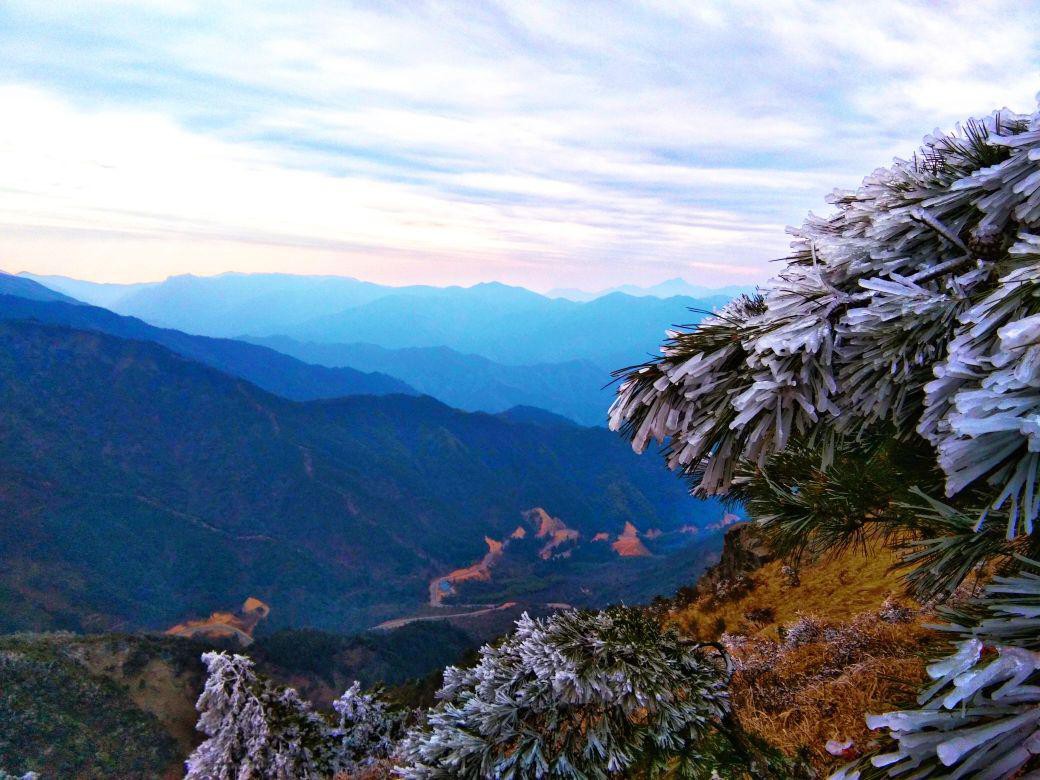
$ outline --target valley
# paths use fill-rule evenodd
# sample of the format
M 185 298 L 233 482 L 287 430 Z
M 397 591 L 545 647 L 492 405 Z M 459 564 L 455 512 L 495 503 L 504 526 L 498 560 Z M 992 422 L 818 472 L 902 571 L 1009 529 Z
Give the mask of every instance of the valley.
M 219 611 L 239 599 L 255 597 L 270 605 L 274 626 L 313 625 L 341 631 L 360 630 L 407 614 L 426 601 L 480 603 L 524 602 L 593 604 L 653 589 L 619 556 L 595 553 L 590 540 L 598 533 L 620 535 L 633 517 L 672 534 L 656 555 L 663 560 L 680 554 L 692 538 L 677 529 L 712 525 L 724 514 L 715 503 L 692 500 L 660 465 L 636 457 L 611 434 L 532 409 L 493 415 L 455 411 L 429 397 L 358 395 L 301 402 L 265 392 L 249 382 L 254 364 L 283 377 L 277 352 L 266 350 L 252 363 L 238 359 L 257 346 L 181 334 L 63 300 L 35 300 L 0 294 L 0 429 L 3 433 L 0 505 L 17 521 L 6 528 L 0 591 L 0 626 L 17 629 L 136 627 L 162 629 Z M 486 538 L 509 544 L 485 560 Z M 301 381 L 311 382 L 309 364 L 295 363 Z M 553 506 L 553 515 L 525 516 L 537 506 Z M 450 591 L 430 586 L 447 572 Z M 529 539 L 509 539 L 521 524 Z
M 228 308 L 245 279 L 189 280 L 164 286 L 58 285 L 114 307 L 127 295 L 123 315 L 22 277 L 0 274 L 0 515 L 0 635 L 5 683 L 35 693 L 40 700 L 0 709 L 0 721 L 36 752 L 33 765 L 90 776 L 176 777 L 180 760 L 199 742 L 193 706 L 202 680 L 201 651 L 215 647 L 249 654 L 267 674 L 327 709 L 353 679 L 396 686 L 402 702 L 429 702 L 437 670 L 510 631 L 519 617 L 649 598 L 682 585 L 717 559 L 727 511 L 716 501 L 694 500 L 661 464 L 640 457 L 602 426 L 611 391 L 601 355 L 583 352 L 562 362 L 508 363 L 459 349 L 476 347 L 463 339 L 450 346 L 400 346 L 304 341 L 281 335 L 235 339 L 222 329 L 256 324 L 265 298 L 244 294 L 236 310 Z M 469 313 L 434 339 L 448 339 L 529 305 L 526 316 L 563 332 L 578 305 L 492 285 L 469 290 L 411 289 L 412 303 L 429 299 L 431 313 L 470 307 Z M 314 314 L 313 294 L 330 286 L 359 305 L 396 307 L 398 292 L 328 280 L 296 286 L 297 308 Z M 56 670 L 61 687 L 83 702 L 104 702 L 105 718 L 76 703 L 70 728 L 18 731 L 11 722 L 55 720 L 61 697 L 36 680 L 43 668 Z M 220 316 L 180 319 L 210 283 L 218 288 L 201 300 L 223 302 Z M 272 306 L 268 322 L 289 321 L 295 308 Z M 119 745 L 143 740 L 152 747 L 124 758 Z M 157 316 L 168 305 L 183 315 Z M 347 322 L 341 310 L 321 315 Z

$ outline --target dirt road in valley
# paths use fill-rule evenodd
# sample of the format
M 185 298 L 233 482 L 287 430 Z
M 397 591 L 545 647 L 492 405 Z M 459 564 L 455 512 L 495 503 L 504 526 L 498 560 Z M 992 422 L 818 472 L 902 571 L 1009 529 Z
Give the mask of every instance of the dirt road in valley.
M 439 620 L 443 620 L 458 617 L 470 617 L 513 608 L 517 606 L 517 602 L 507 602 L 500 605 L 485 607 L 471 611 L 429 615 L 423 615 L 393 619 L 377 625 L 371 630 L 392 630 L 414 622 Z

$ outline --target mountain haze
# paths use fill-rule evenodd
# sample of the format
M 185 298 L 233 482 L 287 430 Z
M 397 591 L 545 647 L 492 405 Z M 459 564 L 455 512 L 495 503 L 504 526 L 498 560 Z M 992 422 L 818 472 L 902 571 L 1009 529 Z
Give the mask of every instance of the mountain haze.
M 579 302 L 585 302 L 617 292 L 636 297 L 648 296 L 661 297 L 685 296 L 699 298 L 723 296 L 731 298 L 741 294 L 749 293 L 754 290 L 754 285 L 731 285 L 719 287 L 692 284 L 681 278 L 677 277 L 649 286 L 641 286 L 630 284 L 621 285 L 594 292 L 573 288 L 556 288 L 547 292 L 546 296 L 552 298 L 563 298 Z
M 581 358 L 600 366 L 604 371 L 645 361 L 648 356 L 646 345 L 660 342 L 664 329 L 661 323 L 686 323 L 699 321 L 705 311 L 724 304 L 729 298 L 712 299 L 635 297 L 616 293 L 585 303 L 548 298 L 526 290 L 493 283 L 466 288 L 447 288 L 432 296 L 392 295 L 344 311 L 304 322 L 282 334 L 301 340 L 323 342 L 367 342 L 394 349 L 404 348 L 446 346 L 460 352 L 475 354 L 503 364 L 557 363 Z
M 469 411 L 499 412 L 518 406 L 534 406 L 559 414 L 586 425 L 604 425 L 607 411 L 613 395 L 612 379 L 607 371 L 586 360 L 528 365 L 503 365 L 478 355 L 464 354 L 446 347 L 419 347 L 390 349 L 373 344 L 344 344 L 301 342 L 282 336 L 264 338 L 242 337 L 245 341 L 266 346 L 309 363 L 334 367 L 346 366 L 363 371 L 382 373 L 399 378 L 422 393 L 431 395 L 454 407 Z
M 0 293 L 0 320 L 29 319 L 44 323 L 98 331 L 119 337 L 153 342 L 164 346 L 179 354 L 248 380 L 269 391 L 290 399 L 305 400 L 361 394 L 417 393 L 402 381 L 383 374 L 361 372 L 352 368 L 311 365 L 271 349 L 239 341 L 190 335 L 175 330 L 158 328 L 134 318 L 121 316 L 99 307 L 67 302 L 67 298 L 33 300 Z M 34 284 L 31 280 L 9 277 L 27 284 Z
M 287 336 L 298 341 L 343 344 L 367 343 L 391 349 L 441 347 L 508 365 L 528 365 L 585 360 L 599 367 L 603 374 L 647 359 L 646 345 L 659 343 L 667 325 L 698 321 L 702 314 L 729 301 L 730 294 L 658 297 L 615 292 L 585 303 L 544 296 L 523 288 L 497 283 L 482 283 L 467 287 L 390 287 L 345 277 L 230 273 L 212 277 L 176 276 L 159 283 L 128 285 L 120 295 L 116 285 L 102 285 L 57 277 L 32 277 L 64 293 L 158 325 L 196 334 L 220 337 L 256 337 Z
M 0 295 L 18 296 L 25 299 L 37 301 L 60 301 L 71 304 L 78 303 L 74 299 L 25 277 L 0 272 Z

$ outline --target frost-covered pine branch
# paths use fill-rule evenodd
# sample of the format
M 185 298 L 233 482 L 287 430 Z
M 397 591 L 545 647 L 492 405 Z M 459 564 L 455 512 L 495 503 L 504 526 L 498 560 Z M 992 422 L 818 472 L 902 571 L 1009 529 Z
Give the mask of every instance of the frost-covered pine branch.
M 668 440 L 667 461 L 693 477 L 701 494 L 724 494 L 731 488 L 735 464 L 743 458 L 758 464 L 793 441 L 837 435 L 856 436 L 883 423 L 893 426 L 899 436 L 921 435 L 935 447 L 949 497 L 980 485 L 989 491 L 989 507 L 1006 511 L 1008 537 L 1030 531 L 1040 511 L 1036 480 L 1040 434 L 1040 114 L 1019 115 L 1004 110 L 945 135 L 936 131 L 913 158 L 873 172 L 856 191 L 831 195 L 836 212 L 826 217 L 810 215 L 795 235 L 787 265 L 755 298 L 738 299 L 694 328 L 670 333 L 659 360 L 621 372 L 623 380 L 610 413 L 611 428 L 624 430 L 640 452 L 653 440 Z
M 728 712 L 725 669 L 669 629 L 664 631 L 652 617 L 638 610 L 615 608 L 599 613 L 570 611 L 537 620 L 525 615 L 518 621 L 516 631 L 496 646 L 483 646 L 478 663 L 471 669 L 447 668 L 438 705 L 428 713 L 426 723 L 410 732 L 401 745 L 402 776 L 414 780 L 430 778 L 606 778 L 652 776 L 668 767 L 696 766 L 705 761 L 698 753 L 699 742 Z
M 976 606 L 983 613 L 976 623 L 948 628 L 963 634 L 955 653 L 927 667 L 934 683 L 919 696 L 920 709 L 898 711 L 867 718 L 868 726 L 886 732 L 891 747 L 865 761 L 846 767 L 832 776 L 832 780 L 858 780 L 879 775 L 896 778 L 972 778 L 976 780 L 996 780 L 1013 776 L 1036 777 L 1040 771 L 1040 628 L 1040 563 L 1023 559 L 1024 570 L 1011 577 L 995 577 Z M 1031 769 L 1028 775 L 1016 774 Z

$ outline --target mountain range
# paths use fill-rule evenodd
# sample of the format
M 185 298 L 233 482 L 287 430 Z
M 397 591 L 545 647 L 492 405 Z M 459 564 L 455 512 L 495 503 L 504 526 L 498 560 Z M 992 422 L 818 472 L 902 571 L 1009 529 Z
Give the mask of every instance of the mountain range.
M 159 283 L 118 286 L 54 277 L 25 275 L 62 294 L 158 325 L 196 334 L 221 337 L 256 336 L 286 336 L 299 341 L 342 344 L 365 343 L 390 348 L 447 347 L 461 353 L 478 355 L 500 364 L 525 365 L 588 360 L 604 372 L 645 361 L 648 345 L 658 344 L 666 325 L 692 322 L 732 298 L 729 293 L 661 298 L 649 295 L 635 296 L 616 291 L 585 303 L 544 296 L 523 288 L 488 282 L 467 287 L 388 287 L 345 277 L 274 274 L 224 274 L 212 277 L 176 276 Z
M 501 412 L 517 406 L 539 407 L 586 425 L 604 425 L 608 408 L 614 393 L 611 376 L 607 371 L 587 360 L 527 365 L 504 365 L 478 355 L 464 354 L 447 347 L 417 347 L 393 349 L 365 343 L 346 344 L 303 342 L 283 336 L 241 338 L 245 341 L 265 346 L 308 363 L 333 367 L 349 367 L 368 372 L 376 372 L 397 377 L 420 392 L 434 396 L 454 407 L 469 411 Z
M 39 322 L 99 331 L 124 338 L 155 342 L 181 355 L 250 381 L 271 392 L 296 400 L 307 400 L 361 394 L 418 393 L 406 383 L 384 374 L 368 373 L 345 367 L 334 368 L 306 363 L 272 349 L 239 341 L 196 336 L 170 329 L 157 328 L 135 318 L 120 316 L 103 308 L 77 303 L 28 279 L 0 273 L 0 320 L 31 319 Z
M 250 380 L 270 391 L 300 400 L 358 393 L 427 393 L 461 410 L 498 413 L 519 405 L 541 408 L 586 425 L 604 425 L 613 390 L 611 371 L 647 360 L 646 345 L 659 343 L 665 324 L 694 322 L 727 300 L 727 295 L 659 297 L 612 292 L 583 303 L 540 295 L 525 289 L 491 282 L 465 287 L 390 287 L 343 277 L 229 273 L 213 277 L 177 276 L 158 283 L 115 285 L 33 275 L 0 276 L 0 294 L 6 286 L 44 284 L 34 295 L 74 303 L 69 297 L 135 318 L 131 321 L 116 321 L 111 313 L 51 311 L 40 320 L 98 329 L 118 336 L 151 339 L 189 357 Z M 269 352 L 249 352 L 241 342 L 266 347 L 308 364 L 309 368 L 274 358 Z M 679 279 L 655 287 L 658 292 L 695 289 Z
M 665 298 L 679 296 L 698 298 L 721 296 L 732 297 L 754 291 L 754 285 L 735 285 L 716 287 L 692 284 L 679 277 L 666 280 L 658 284 L 644 287 L 630 284 L 617 286 L 594 292 L 573 288 L 555 288 L 544 294 L 550 298 L 562 298 L 579 302 L 587 302 L 616 292 L 635 297 L 651 296 Z
M 584 536 L 621 533 L 628 522 L 665 532 L 717 522 L 724 512 L 717 504 L 695 500 L 656 459 L 638 458 L 614 435 L 533 410 L 498 416 L 454 410 L 430 397 L 361 395 L 303 402 L 286 399 L 152 341 L 163 334 L 139 329 L 132 340 L 90 329 L 37 322 L 27 317 L 0 322 L 0 510 L 8 521 L 0 526 L 0 630 L 161 628 L 253 595 L 270 605 L 272 626 L 316 626 L 340 631 L 366 627 L 425 603 L 430 579 L 473 562 L 485 553 L 485 536 L 505 538 L 527 510 L 541 506 Z M 541 592 L 551 596 L 553 576 L 594 604 L 604 597 L 633 597 L 596 584 L 625 580 L 641 566 L 664 566 L 666 558 L 615 559 L 540 571 Z

